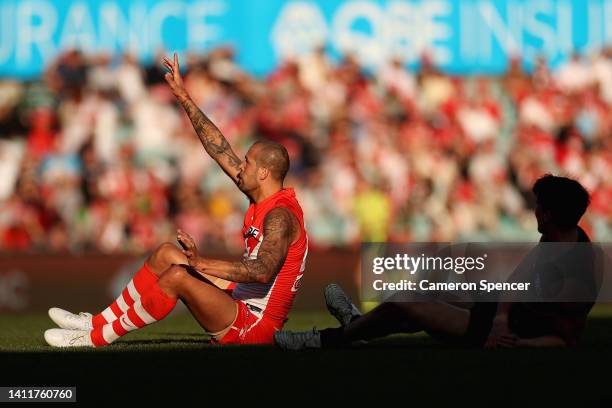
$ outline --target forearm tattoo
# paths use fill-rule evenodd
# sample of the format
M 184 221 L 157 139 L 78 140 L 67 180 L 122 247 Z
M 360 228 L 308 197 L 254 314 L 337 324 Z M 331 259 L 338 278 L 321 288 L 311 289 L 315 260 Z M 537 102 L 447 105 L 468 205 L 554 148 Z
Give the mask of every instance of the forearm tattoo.
M 190 119 L 195 130 L 203 146 L 209 155 L 218 162 L 222 161 L 230 167 L 236 170 L 240 167 L 241 161 L 234 152 L 227 140 L 216 126 L 197 106 L 190 98 L 183 98 L 181 103 Z M 227 158 L 227 161 L 221 159 Z

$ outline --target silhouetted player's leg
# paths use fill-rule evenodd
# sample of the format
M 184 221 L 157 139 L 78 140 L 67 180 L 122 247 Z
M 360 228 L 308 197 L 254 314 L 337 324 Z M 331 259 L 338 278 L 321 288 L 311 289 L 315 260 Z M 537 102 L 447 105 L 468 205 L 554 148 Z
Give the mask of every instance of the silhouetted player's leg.
M 367 340 L 382 337 L 396 333 L 413 333 L 421 331 L 425 331 L 435 336 L 454 337 L 459 338 L 466 333 L 470 318 L 470 311 L 465 309 L 442 302 L 432 300 L 425 302 L 387 302 L 383 303 L 368 313 L 355 319 L 349 325 L 336 329 L 329 329 L 321 331 L 323 346 L 336 346 L 360 340 Z

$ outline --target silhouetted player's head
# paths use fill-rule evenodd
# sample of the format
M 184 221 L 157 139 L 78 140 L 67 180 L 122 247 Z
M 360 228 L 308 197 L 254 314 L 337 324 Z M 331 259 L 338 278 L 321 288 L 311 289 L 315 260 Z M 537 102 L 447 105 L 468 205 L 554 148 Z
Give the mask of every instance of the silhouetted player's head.
M 532 190 L 536 197 L 537 206 L 535 211 L 538 224 L 538 231 L 544 234 L 553 231 L 568 231 L 576 227 L 580 219 L 585 212 L 590 202 L 589 194 L 583 186 L 577 181 L 564 177 L 559 177 L 551 175 L 545 175 L 537 180 Z
M 247 193 L 255 190 L 265 183 L 278 183 L 282 184 L 290 165 L 288 152 L 284 146 L 278 143 L 270 141 L 259 141 L 252 145 L 247 153 L 243 162 L 241 170 L 238 176 L 238 185 L 243 192 Z

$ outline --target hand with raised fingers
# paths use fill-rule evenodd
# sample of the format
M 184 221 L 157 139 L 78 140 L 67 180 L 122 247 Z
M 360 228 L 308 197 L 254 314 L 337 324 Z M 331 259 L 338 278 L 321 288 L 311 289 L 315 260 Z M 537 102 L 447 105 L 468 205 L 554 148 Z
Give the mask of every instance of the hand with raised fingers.
M 182 76 L 180 72 L 180 67 L 177 53 L 175 52 L 173 55 L 173 61 L 171 61 L 166 57 L 164 57 L 162 62 L 165 67 L 168 71 L 164 77 L 166 81 L 169 85 L 174 95 L 178 98 L 184 98 L 189 96 L 185 88 Z

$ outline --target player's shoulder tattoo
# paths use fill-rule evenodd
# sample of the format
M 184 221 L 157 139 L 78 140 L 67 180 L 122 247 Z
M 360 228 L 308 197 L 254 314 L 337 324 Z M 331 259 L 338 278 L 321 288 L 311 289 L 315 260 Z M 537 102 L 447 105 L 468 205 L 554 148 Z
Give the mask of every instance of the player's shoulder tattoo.
M 275 207 L 267 213 L 264 219 L 264 237 L 271 235 L 286 235 L 291 236 L 294 231 L 294 219 L 295 217 L 287 207 Z

